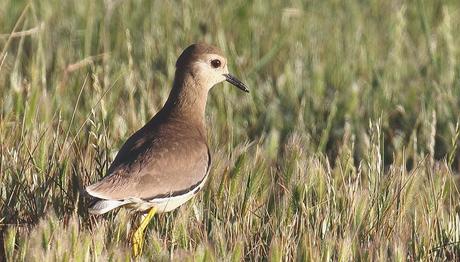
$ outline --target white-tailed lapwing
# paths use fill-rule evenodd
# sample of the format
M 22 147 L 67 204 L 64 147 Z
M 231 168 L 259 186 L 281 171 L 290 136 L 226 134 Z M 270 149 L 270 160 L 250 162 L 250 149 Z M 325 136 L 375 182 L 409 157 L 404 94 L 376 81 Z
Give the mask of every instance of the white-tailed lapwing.
M 190 199 L 203 187 L 210 169 L 211 158 L 206 135 L 205 110 L 208 93 L 211 88 L 220 82 L 227 81 L 244 91 L 249 92 L 246 86 L 228 72 L 226 59 L 219 49 L 210 45 L 201 43 L 191 45 L 184 50 L 177 60 L 174 82 L 169 97 L 161 110 L 147 123 L 127 140 L 121 148 L 110 167 L 106 176 L 98 182 L 86 187 L 87 193 L 96 199 L 88 210 L 94 214 L 102 214 L 119 207 L 123 206 L 138 212 L 148 212 L 133 235 L 133 251 L 136 256 L 142 251 L 144 230 L 155 213 L 167 212 L 175 209 Z

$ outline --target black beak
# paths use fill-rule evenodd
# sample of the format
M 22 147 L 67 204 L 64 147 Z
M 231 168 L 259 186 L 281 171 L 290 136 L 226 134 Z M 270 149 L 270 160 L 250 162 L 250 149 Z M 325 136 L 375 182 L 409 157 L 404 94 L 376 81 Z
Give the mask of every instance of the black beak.
M 243 91 L 249 93 L 249 91 L 246 85 L 235 77 L 229 74 L 222 74 L 226 77 L 226 81 L 230 83 L 238 88 Z

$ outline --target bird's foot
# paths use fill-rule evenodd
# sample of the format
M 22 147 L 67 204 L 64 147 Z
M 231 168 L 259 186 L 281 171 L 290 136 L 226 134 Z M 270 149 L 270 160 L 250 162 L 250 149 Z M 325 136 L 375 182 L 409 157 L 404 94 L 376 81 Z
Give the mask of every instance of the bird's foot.
M 136 257 L 140 255 L 142 253 L 144 240 L 144 233 L 145 229 L 154 215 L 156 211 L 156 209 L 155 208 L 151 208 L 147 215 L 143 218 L 139 226 L 134 233 L 132 237 L 132 243 L 133 255 Z

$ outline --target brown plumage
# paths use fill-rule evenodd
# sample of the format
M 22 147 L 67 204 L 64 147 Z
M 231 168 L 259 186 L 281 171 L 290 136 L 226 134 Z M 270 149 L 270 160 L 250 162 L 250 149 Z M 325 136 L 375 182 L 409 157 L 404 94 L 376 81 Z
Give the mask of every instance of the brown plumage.
M 126 205 L 137 211 L 143 211 L 153 207 L 157 208 L 159 212 L 166 212 L 176 208 L 191 198 L 204 184 L 210 168 L 211 160 L 207 143 L 205 119 L 205 109 L 208 92 L 214 85 L 226 80 L 243 90 L 247 92 L 246 86 L 234 77 L 228 74 L 227 63 L 221 51 L 215 47 L 205 44 L 193 44 L 184 50 L 177 60 L 173 87 L 167 101 L 162 109 L 143 127 L 132 135 L 121 148 L 108 171 L 108 175 L 98 182 L 86 188 L 87 193 L 97 199 L 90 208 L 90 213 L 101 214 L 120 206 Z

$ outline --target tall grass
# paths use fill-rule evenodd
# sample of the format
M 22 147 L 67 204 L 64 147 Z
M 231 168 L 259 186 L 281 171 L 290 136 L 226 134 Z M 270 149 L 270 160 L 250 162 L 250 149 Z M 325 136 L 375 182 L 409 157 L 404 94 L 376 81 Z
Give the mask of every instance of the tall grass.
M 368 1 L 203 1 L 90 1 L 30 1 L 0 0 L 0 228 L 4 258 L 10 261 L 70 260 L 75 261 L 113 260 L 118 261 L 132 259 L 127 238 L 133 219 L 124 209 L 98 218 L 87 214 L 87 200 L 80 194 L 82 187 L 102 177 L 123 141 L 159 110 L 167 98 L 174 73 L 174 63 L 181 50 L 193 42 L 204 41 L 220 46 L 228 56 L 231 71 L 249 85 L 251 93 L 246 95 L 224 84 L 213 88 L 208 102 L 207 117 L 213 160 L 210 179 L 204 191 L 177 211 L 155 217 L 148 229 L 144 259 L 209 261 L 270 260 L 276 261 L 355 260 L 460 260 L 460 196 L 457 185 L 460 162 L 459 136 L 460 96 L 460 3 L 454 0 Z

